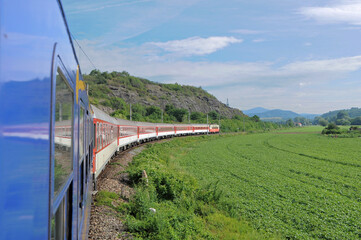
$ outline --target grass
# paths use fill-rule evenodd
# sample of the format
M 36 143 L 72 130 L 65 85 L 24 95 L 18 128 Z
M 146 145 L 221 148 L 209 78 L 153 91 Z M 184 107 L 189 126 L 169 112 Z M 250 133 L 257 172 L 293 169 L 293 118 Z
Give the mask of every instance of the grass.
M 224 193 L 222 198 L 217 205 L 231 215 L 247 219 L 255 229 L 261 229 L 270 233 L 280 234 L 289 239 L 359 239 L 361 235 L 361 226 L 359 222 L 361 214 L 361 199 L 360 192 L 361 162 L 359 157 L 361 153 L 359 138 L 330 138 L 320 135 L 315 128 L 298 129 L 305 134 L 281 134 L 273 133 L 236 136 L 197 144 L 190 154 L 183 155 L 174 159 L 180 166 L 196 178 L 201 186 L 217 181 Z M 294 132 L 295 128 L 288 131 Z
M 136 193 L 128 204 L 120 207 L 127 215 L 127 226 L 137 239 L 361 239 L 361 217 L 361 159 L 360 138 L 332 138 L 319 134 L 323 127 L 311 127 L 292 129 L 260 134 L 241 135 L 237 134 L 180 138 L 167 142 L 151 145 L 135 158 L 128 171 L 136 189 Z M 148 184 L 141 177 L 141 170 L 146 170 L 149 178 Z M 156 209 L 155 214 L 150 208 Z
M 96 200 L 96 204 L 99 205 L 103 205 L 108 206 L 114 209 L 113 202 L 119 199 L 119 195 L 117 193 L 105 191 L 101 191 L 97 193 Z
M 203 187 L 199 186 L 198 180 L 193 176 L 189 174 L 180 167 L 175 160 L 181 156 L 185 156 L 189 154 L 189 150 L 194 149 L 194 144 L 211 141 L 222 138 L 229 138 L 222 136 L 199 137 L 176 139 L 170 142 L 152 145 L 136 157 L 128 170 L 130 177 L 135 182 L 136 193 L 126 207 L 127 211 L 127 224 L 131 233 L 139 239 L 273 239 L 272 235 L 266 234 L 262 231 L 257 231 L 246 221 L 238 217 L 232 216 L 226 211 L 217 207 L 223 193 L 217 184 L 211 184 Z M 144 168 L 147 172 L 149 178 L 147 183 L 141 179 L 141 172 Z M 157 209 L 155 213 L 149 210 L 151 208 Z

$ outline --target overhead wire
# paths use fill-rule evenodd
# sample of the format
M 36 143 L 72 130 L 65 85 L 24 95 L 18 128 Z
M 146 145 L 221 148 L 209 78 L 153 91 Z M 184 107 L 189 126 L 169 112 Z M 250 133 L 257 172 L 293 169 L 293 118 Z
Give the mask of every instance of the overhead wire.
M 84 54 L 87 58 L 94 68 L 95 69 L 100 69 L 98 68 L 97 68 L 93 62 L 83 49 L 75 37 L 72 33 L 70 33 L 72 37 L 77 44 L 79 48 Z

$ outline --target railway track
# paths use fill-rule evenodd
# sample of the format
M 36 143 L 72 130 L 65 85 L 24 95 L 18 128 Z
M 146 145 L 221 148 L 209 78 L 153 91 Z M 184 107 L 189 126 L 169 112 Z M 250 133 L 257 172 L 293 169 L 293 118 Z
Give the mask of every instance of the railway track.
M 125 202 L 128 202 L 134 191 L 129 180 L 128 174 L 125 171 L 130 162 L 133 160 L 133 157 L 142 152 L 147 144 L 153 144 L 157 142 L 164 142 L 172 139 L 163 139 L 161 140 L 156 140 L 152 142 L 144 143 L 121 152 L 113 157 L 98 178 L 97 185 L 97 190 L 93 194 L 93 200 L 91 210 L 89 233 L 89 239 L 94 240 L 110 240 L 117 239 L 119 240 L 132 239 L 132 236 L 127 232 L 127 228 L 121 220 L 121 213 L 117 212 L 113 207 L 97 205 L 96 196 L 100 191 L 105 191 L 115 193 L 120 196 L 119 200 L 112 202 L 112 206 L 116 207 Z

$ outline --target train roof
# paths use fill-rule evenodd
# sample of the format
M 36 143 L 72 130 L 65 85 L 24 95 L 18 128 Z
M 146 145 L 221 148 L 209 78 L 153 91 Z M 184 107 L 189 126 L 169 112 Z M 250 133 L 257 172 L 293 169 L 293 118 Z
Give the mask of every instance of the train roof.
M 193 126 L 200 126 L 198 127 L 205 126 L 209 126 L 206 124 L 190 124 Z
M 206 124 L 199 124 L 189 123 L 181 124 L 161 123 L 152 123 L 148 122 L 132 121 L 123 119 L 115 118 L 110 116 L 106 113 L 95 106 L 91 105 L 92 108 L 94 113 L 93 117 L 99 119 L 118 125 L 138 126 L 186 126 L 205 127 L 209 126 Z M 216 124 L 210 124 L 213 125 L 218 125 Z
M 93 116 L 93 118 L 95 118 L 103 120 L 109 122 L 109 123 L 118 124 L 117 119 L 112 117 L 111 117 L 103 111 L 93 105 L 91 105 L 92 108 L 94 113 Z
M 158 126 L 175 126 L 175 124 L 167 123 L 157 123 Z
M 118 125 L 131 126 L 138 126 L 137 123 L 138 122 L 122 119 L 116 118 L 117 123 Z

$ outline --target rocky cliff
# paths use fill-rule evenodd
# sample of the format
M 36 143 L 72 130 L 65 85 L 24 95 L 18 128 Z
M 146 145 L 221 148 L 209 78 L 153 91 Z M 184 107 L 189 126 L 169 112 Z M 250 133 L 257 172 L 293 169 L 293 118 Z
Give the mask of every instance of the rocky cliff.
M 206 114 L 212 111 L 214 111 L 225 117 L 230 118 L 236 115 L 244 115 L 241 111 L 237 109 L 228 107 L 206 91 L 199 87 L 187 86 L 176 84 L 163 84 L 157 83 L 144 79 L 132 76 L 125 72 L 115 72 L 109 73 L 105 72 L 93 71 L 88 75 L 84 75 L 85 80 L 89 86 L 89 93 L 92 103 L 101 107 L 101 108 L 109 113 L 115 111 L 113 104 L 109 104 L 108 102 L 115 98 L 121 98 L 128 104 L 135 104 L 137 103 L 146 106 L 156 106 L 164 109 L 167 104 L 173 105 L 177 108 L 183 108 L 192 112 L 201 112 Z

